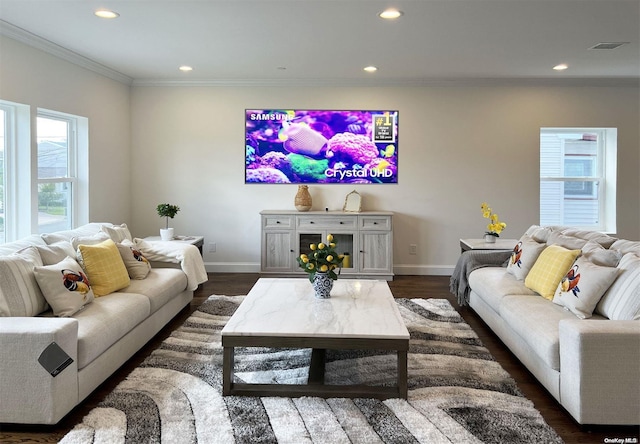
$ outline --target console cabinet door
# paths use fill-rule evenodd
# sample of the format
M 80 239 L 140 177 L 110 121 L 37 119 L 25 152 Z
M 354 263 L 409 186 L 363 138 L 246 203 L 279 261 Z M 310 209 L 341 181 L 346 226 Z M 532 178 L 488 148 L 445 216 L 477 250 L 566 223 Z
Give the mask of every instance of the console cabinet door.
M 360 262 L 359 272 L 364 274 L 367 273 L 385 273 L 389 274 L 393 273 L 391 256 L 392 250 L 392 240 L 390 232 L 380 231 L 372 231 L 370 232 L 361 232 L 359 248 Z
M 294 245 L 294 232 L 290 230 L 264 230 L 263 235 L 262 271 L 267 272 L 290 272 L 296 267 Z

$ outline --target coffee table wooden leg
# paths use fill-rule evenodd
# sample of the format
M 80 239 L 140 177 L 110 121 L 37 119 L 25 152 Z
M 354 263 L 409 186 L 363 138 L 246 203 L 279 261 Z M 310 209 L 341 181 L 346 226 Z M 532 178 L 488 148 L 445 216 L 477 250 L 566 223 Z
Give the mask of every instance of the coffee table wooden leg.
M 231 390 L 233 378 L 234 362 L 234 347 L 224 347 L 223 350 L 223 396 L 231 395 Z
M 308 384 L 324 384 L 325 364 L 326 349 L 317 349 L 313 348 L 312 351 L 308 379 Z
M 399 394 L 402 398 L 407 399 L 408 395 L 408 365 L 407 350 L 403 351 L 398 351 L 398 367 L 397 371 L 398 375 L 398 388 Z

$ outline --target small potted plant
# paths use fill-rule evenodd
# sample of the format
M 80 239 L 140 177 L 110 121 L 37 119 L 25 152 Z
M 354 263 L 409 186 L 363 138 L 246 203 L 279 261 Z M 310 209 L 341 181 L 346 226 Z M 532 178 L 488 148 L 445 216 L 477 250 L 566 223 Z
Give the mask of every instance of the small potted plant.
M 489 223 L 487 226 L 487 230 L 484 237 L 485 242 L 490 243 L 494 243 L 499 235 L 506 227 L 506 223 L 499 221 L 498 215 L 494 213 L 487 203 L 481 203 L 481 210 L 483 214 L 483 217 L 489 219 Z
M 169 227 L 169 218 L 173 219 L 180 210 L 178 206 L 166 203 L 162 204 L 159 204 L 156 209 L 159 216 L 166 218 L 166 224 L 165 229 L 160 229 L 160 235 L 162 240 L 172 240 L 174 237 L 174 229 Z

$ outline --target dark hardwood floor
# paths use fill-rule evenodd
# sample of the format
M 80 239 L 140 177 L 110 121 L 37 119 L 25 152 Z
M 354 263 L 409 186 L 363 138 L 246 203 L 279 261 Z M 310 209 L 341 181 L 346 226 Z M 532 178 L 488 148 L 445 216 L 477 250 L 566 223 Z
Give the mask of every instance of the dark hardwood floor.
M 453 295 L 449 293 L 449 276 L 397 276 L 389 284 L 394 296 L 405 298 L 444 298 L 449 300 L 478 335 L 484 344 L 502 366 L 516 381 L 523 394 L 532 401 L 550 426 L 554 428 L 566 443 L 607 443 L 620 442 L 639 443 L 640 428 L 635 426 L 601 426 L 585 428 L 577 424 L 570 416 L 511 353 L 471 309 L 458 307 Z M 211 294 L 237 295 L 246 294 L 258 278 L 259 274 L 210 273 L 208 282 L 202 285 L 196 292 L 193 302 L 173 319 L 165 328 L 82 403 L 71 412 L 56 426 L 42 426 L 0 425 L 0 443 L 54 443 L 58 441 L 94 407 L 163 340 L 176 328 Z

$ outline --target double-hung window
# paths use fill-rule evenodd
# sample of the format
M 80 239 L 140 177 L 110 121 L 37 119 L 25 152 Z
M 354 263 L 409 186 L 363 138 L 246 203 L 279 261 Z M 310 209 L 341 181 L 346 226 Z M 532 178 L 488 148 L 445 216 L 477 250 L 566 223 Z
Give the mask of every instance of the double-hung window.
M 617 131 L 612 128 L 541 128 L 540 133 L 540 225 L 560 225 L 607 232 L 615 232 L 616 218 L 615 209 L 616 197 L 616 153 Z
M 0 100 L 0 244 L 22 238 L 32 233 L 42 233 L 70 229 L 88 221 L 88 118 L 42 109 L 35 110 L 27 105 Z M 36 140 L 32 140 L 32 134 L 36 135 Z M 35 123 L 35 132 L 31 130 Z
M 76 136 L 75 119 L 55 113 L 40 111 L 37 118 L 37 160 L 38 214 L 37 219 L 39 233 L 71 229 L 73 226 L 74 210 L 77 204 L 75 197 L 77 166 L 75 161 L 76 155 Z

